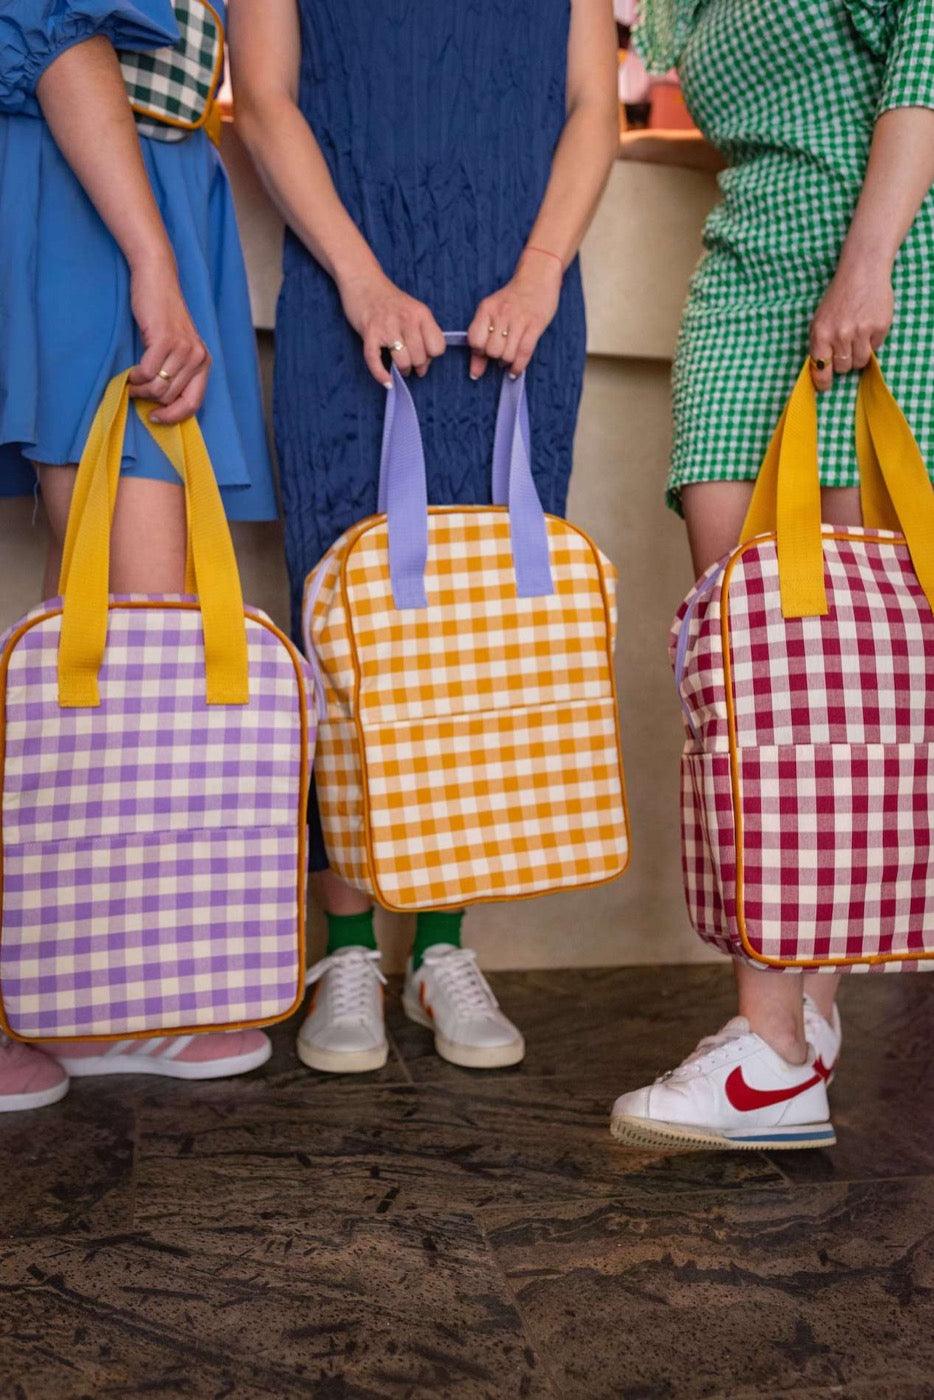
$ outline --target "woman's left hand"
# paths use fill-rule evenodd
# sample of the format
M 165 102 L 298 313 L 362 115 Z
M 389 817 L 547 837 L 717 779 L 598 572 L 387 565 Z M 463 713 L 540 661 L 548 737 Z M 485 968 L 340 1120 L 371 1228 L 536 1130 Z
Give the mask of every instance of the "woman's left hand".
M 559 258 L 530 250 L 521 257 L 512 279 L 501 289 L 481 301 L 468 331 L 468 342 L 472 351 L 469 370 L 472 380 L 481 377 L 490 358 L 501 361 L 514 376 L 524 371 L 529 363 L 540 338 L 557 311 L 564 270 Z
M 890 262 L 851 262 L 845 254 L 814 316 L 810 331 L 811 374 L 816 388 L 822 392 L 832 386 L 834 375 L 865 368 L 872 353 L 882 345 L 892 324 L 894 305 Z

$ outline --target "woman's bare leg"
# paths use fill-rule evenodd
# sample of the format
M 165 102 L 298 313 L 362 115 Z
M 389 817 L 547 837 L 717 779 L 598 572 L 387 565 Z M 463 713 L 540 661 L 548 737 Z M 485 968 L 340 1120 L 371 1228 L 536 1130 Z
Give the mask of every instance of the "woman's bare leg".
M 310 878 L 311 890 L 316 901 L 327 913 L 344 916 L 365 913 L 372 907 L 372 901 L 368 895 L 350 885 L 331 870 L 312 873 Z
M 111 588 L 112 592 L 177 593 L 183 591 L 186 541 L 184 495 L 181 487 L 169 482 L 139 478 L 123 478 L 119 487 L 111 538 Z M 50 529 L 50 546 L 45 578 L 45 597 L 54 596 L 58 590 L 58 575 L 77 468 L 39 465 L 37 471 Z
M 736 958 L 734 965 L 740 1013 L 748 1019 L 753 1030 L 789 1063 L 803 1063 L 807 1053 L 803 1016 L 803 995 L 807 991 L 823 1015 L 829 1018 L 839 983 L 839 974 L 775 975 Z M 752 492 L 752 483 L 712 482 L 685 487 L 682 498 L 695 571 L 698 576 L 736 545 Z M 823 519 L 829 523 L 849 526 L 861 524 L 859 493 L 855 488 L 822 492 Z

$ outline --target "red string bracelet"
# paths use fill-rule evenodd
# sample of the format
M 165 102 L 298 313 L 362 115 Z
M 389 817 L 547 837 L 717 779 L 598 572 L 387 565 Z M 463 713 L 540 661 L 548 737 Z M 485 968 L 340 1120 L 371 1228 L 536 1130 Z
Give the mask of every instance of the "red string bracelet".
M 558 255 L 544 248 L 534 245 L 526 245 L 524 252 L 537 252 L 554 259 L 558 262 L 562 269 L 564 268 L 563 259 Z

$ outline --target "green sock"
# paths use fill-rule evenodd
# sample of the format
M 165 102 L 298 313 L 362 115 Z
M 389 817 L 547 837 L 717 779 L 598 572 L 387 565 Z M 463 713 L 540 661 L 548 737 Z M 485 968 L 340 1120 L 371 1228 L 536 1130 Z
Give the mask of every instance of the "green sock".
M 327 926 L 327 939 L 326 956 L 346 947 L 362 947 L 375 950 L 377 946 L 375 934 L 373 909 L 361 913 L 348 915 L 326 914 Z
M 418 969 L 422 962 L 426 951 L 431 947 L 438 944 L 445 944 L 455 947 L 461 947 L 461 927 L 465 911 L 426 911 L 418 913 L 416 923 L 416 930 L 412 953 L 414 969 Z

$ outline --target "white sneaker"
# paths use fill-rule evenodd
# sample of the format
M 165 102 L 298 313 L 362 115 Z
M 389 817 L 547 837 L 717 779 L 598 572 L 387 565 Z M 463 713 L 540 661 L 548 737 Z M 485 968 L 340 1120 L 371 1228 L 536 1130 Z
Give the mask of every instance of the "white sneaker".
M 490 987 L 477 965 L 475 951 L 441 944 L 427 951 L 419 968 L 413 971 L 411 959 L 407 968 L 403 996 L 403 1007 L 410 1020 L 433 1029 L 436 1049 L 441 1057 L 456 1065 L 471 1068 L 497 1068 L 518 1064 L 526 1054 L 523 1036 L 501 1011 Z
M 629 1147 L 672 1150 L 777 1148 L 790 1149 L 831 1146 L 836 1138 L 830 1119 L 826 1087 L 827 1071 L 810 1045 L 805 1065 L 788 1064 L 751 1030 L 747 1019 L 737 1015 L 716 1035 L 704 1039 L 679 1067 L 657 1079 L 653 1085 L 622 1095 L 613 1105 L 611 1123 L 612 1136 Z
M 272 1045 L 266 1033 L 256 1029 L 243 1029 L 226 1032 L 212 1032 L 190 1035 L 124 1039 L 109 1042 L 89 1041 L 42 1043 L 42 1047 L 72 1077 L 136 1074 L 154 1075 L 183 1080 L 205 1080 L 246 1074 L 266 1063 L 272 1054 Z
M 842 1028 L 838 1009 L 834 1004 L 830 1022 L 826 1020 L 809 995 L 803 997 L 804 1007 L 804 1022 L 806 1038 L 809 1044 L 813 1046 L 818 1060 L 826 1072 L 828 1086 L 833 1080 L 842 1045 Z
M 307 985 L 317 984 L 308 1014 L 298 1034 L 296 1048 L 299 1059 L 307 1066 L 327 1073 L 363 1073 L 384 1067 L 388 1056 L 388 1045 L 385 1033 L 383 988 L 386 980 L 379 968 L 380 952 L 360 947 L 349 947 L 338 950 L 313 966 L 306 979 Z

